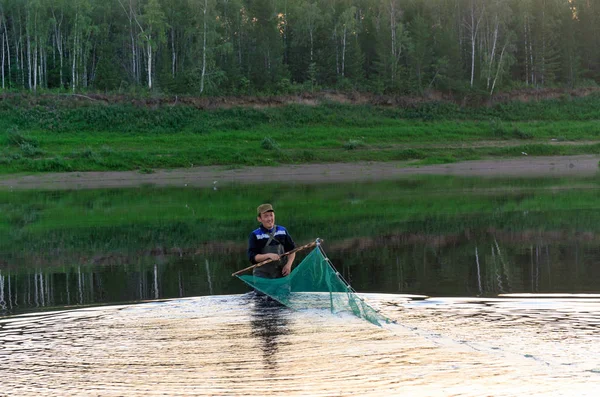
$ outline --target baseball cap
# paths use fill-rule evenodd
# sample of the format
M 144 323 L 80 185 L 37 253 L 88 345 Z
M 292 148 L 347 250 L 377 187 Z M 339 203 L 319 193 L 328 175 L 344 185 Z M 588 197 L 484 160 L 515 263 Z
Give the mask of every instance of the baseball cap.
M 270 212 L 268 211 L 274 212 L 273 208 L 271 204 L 265 203 L 266 204 L 261 204 L 261 205 L 257 207 L 257 215 L 260 215 L 266 212 Z

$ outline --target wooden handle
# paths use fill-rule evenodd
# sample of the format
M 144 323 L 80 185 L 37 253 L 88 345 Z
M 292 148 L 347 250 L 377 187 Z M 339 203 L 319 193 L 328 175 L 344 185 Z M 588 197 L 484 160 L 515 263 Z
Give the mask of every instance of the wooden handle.
M 316 246 L 316 245 L 321 243 L 324 240 L 318 239 L 313 242 L 294 249 L 280 255 L 280 258 L 302 250 Z M 274 260 L 272 259 L 268 259 L 266 260 L 256 264 L 240 270 L 232 274 L 232 276 L 235 276 L 246 271 L 256 268 L 271 262 Z

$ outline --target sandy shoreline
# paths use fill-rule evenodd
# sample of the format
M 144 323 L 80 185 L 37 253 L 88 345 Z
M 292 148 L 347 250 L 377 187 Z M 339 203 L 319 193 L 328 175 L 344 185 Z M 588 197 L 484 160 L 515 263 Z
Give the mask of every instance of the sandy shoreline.
M 318 183 L 388 180 L 414 175 L 439 175 L 497 177 L 524 176 L 529 177 L 560 176 L 592 176 L 598 173 L 600 156 L 594 155 L 581 155 L 579 156 L 524 157 L 519 158 L 470 161 L 439 165 L 413 166 L 406 162 L 377 162 L 287 165 L 273 167 L 244 167 L 237 169 L 227 169 L 217 166 L 199 167 L 169 170 L 158 170 L 151 174 L 143 174 L 136 171 L 114 172 L 78 172 L 25 175 L 6 175 L 0 177 L 0 190 L 54 190 L 135 187 L 144 185 L 182 187 L 203 187 L 233 183 L 255 184 L 267 182 Z

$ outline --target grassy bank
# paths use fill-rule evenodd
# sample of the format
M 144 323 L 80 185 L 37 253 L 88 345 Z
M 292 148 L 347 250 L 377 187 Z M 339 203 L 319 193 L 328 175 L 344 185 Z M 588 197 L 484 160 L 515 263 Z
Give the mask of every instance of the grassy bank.
M 208 165 L 237 166 L 300 163 L 413 160 L 416 164 L 439 163 L 481 158 L 521 156 L 522 151 L 532 155 L 600 154 L 599 94 L 586 97 L 524 103 L 518 102 L 487 107 L 465 108 L 449 103 L 429 103 L 400 108 L 324 103 L 318 106 L 292 105 L 278 107 L 201 110 L 185 105 L 169 105 L 145 106 L 117 104 L 39 101 L 32 105 L 18 97 L 11 97 L 0 102 L 0 173 L 66 171 L 137 170 L 148 172 L 156 168 L 175 168 Z

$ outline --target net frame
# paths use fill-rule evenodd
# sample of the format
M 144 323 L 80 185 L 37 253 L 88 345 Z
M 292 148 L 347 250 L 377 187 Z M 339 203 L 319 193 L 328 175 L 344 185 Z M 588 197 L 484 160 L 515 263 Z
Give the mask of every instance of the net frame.
M 314 246 L 313 250 L 304 258 L 302 262 L 293 269 L 288 276 L 272 279 L 267 279 L 252 275 L 240 275 L 239 272 L 233 274 L 251 287 L 263 294 L 294 310 L 315 309 L 322 310 L 327 309 L 331 313 L 335 314 L 345 312 L 349 312 L 378 326 L 392 321 L 370 305 L 356 292 L 335 267 L 324 251 L 320 239 L 316 239 L 314 243 L 308 244 L 304 247 Z

